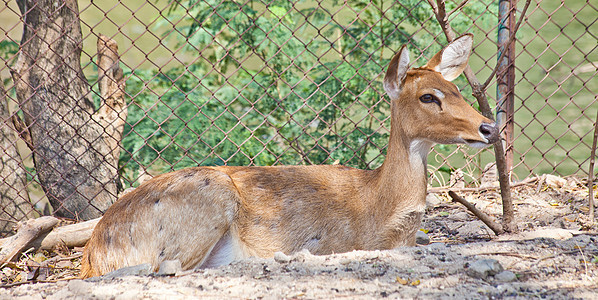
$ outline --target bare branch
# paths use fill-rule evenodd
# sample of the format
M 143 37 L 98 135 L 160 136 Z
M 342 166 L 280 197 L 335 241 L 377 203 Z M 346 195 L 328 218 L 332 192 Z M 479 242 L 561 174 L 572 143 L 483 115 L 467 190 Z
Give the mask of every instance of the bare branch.
M 35 219 L 31 219 L 20 224 L 16 234 L 6 240 L 8 241 L 3 244 L 0 253 L 0 263 L 5 263 L 10 261 L 29 244 L 32 240 L 36 239 L 39 235 L 49 231 L 60 221 L 58 219 L 50 216 L 46 216 Z
M 452 191 L 449 191 L 449 195 L 454 201 L 462 204 L 478 218 L 485 224 L 497 235 L 503 234 L 505 232 L 500 224 L 496 223 L 488 216 L 484 213 L 479 210 L 472 204 Z
M 26 126 L 20 123 L 12 124 L 11 119 L 14 121 L 18 117 L 16 113 L 11 115 L 9 108 L 9 103 L 5 88 L 2 80 L 0 78 L 0 178 L 2 178 L 0 185 L 0 234 L 10 234 L 14 233 L 14 223 L 19 220 L 26 219 L 34 216 L 35 212 L 30 201 L 29 194 L 27 188 L 27 173 L 17 147 L 17 142 L 19 134 L 23 138 L 29 147 L 31 147 L 31 137 Z
M 434 0 L 427 0 L 428 4 L 432 7 L 433 11 L 435 14 L 436 15 L 437 15 L 438 9 L 438 7 Z
M 446 37 L 449 42 L 453 41 L 456 37 L 455 33 L 451 27 L 447 17 L 446 10 L 445 1 L 441 0 L 437 0 L 434 4 L 432 0 L 428 0 L 428 2 L 432 7 L 437 20 L 443 31 Z
M 528 8 L 531 2 L 531 0 L 526 0 L 526 2 L 519 19 L 517 23 L 510 36 L 506 45 L 510 45 L 513 41 L 520 26 L 526 14 Z M 495 68 L 492 71 L 492 72 L 482 86 L 482 89 L 486 90 L 489 85 L 496 74 L 498 70 L 499 66 L 499 64 L 497 64 Z M 507 52 L 503 50 L 497 60 L 499 62 L 504 58 Z
M 51 250 L 60 245 L 63 245 L 69 247 L 79 247 L 84 246 L 89 239 L 95 227 L 101 218 L 97 218 L 87 221 L 63 226 L 55 227 L 50 231 L 42 232 L 36 237 L 30 240 L 27 244 L 27 246 L 40 250 Z M 1 239 L 0 240 L 0 248 L 3 249 L 8 246 L 11 240 L 17 235 Z M 37 219 L 33 219 L 27 222 L 35 220 L 46 218 L 45 216 Z
M 594 172 L 595 156 L 597 144 L 598 136 L 598 110 L 596 118 L 594 125 L 594 133 L 592 146 L 591 150 L 589 166 L 588 183 L 588 195 L 589 213 L 590 223 L 593 224 L 595 220 L 594 196 L 593 190 L 594 182 Z

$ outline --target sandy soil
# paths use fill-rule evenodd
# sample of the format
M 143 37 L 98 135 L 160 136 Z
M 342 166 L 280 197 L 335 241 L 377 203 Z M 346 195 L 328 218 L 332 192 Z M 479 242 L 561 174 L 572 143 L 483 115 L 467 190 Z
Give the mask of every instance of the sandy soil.
M 431 239 L 431 244 L 383 251 L 361 251 L 325 256 L 315 256 L 307 252 L 301 252 L 290 256 L 280 255 L 274 259 L 247 259 L 216 269 L 182 272 L 174 276 L 130 276 L 114 278 L 94 278 L 86 280 L 63 280 L 47 283 L 12 283 L 4 276 L 0 299 L 178 299 L 197 298 L 214 299 L 231 298 L 254 299 L 327 299 L 331 298 L 366 299 L 376 298 L 463 299 L 541 298 L 556 299 L 598 299 L 598 237 L 594 231 L 582 231 L 583 219 L 587 214 L 587 192 L 578 180 L 570 179 L 564 186 L 526 186 L 517 188 L 514 192 L 519 233 L 497 237 L 482 223 L 458 204 L 453 203 L 443 196 L 431 196 L 422 228 Z M 499 195 L 492 190 L 479 193 L 469 193 L 464 196 L 479 208 L 497 218 L 500 214 Z M 486 270 L 480 262 L 489 258 L 494 267 Z

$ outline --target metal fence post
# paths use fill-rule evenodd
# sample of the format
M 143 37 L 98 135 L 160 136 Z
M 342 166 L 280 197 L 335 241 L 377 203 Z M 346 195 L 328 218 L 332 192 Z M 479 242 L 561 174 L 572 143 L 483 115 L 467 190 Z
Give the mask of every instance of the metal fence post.
M 505 152 L 509 173 L 512 169 L 513 161 L 514 104 L 515 58 L 515 40 L 509 43 L 510 36 L 515 26 L 515 22 L 516 0 L 499 0 L 499 14 L 498 37 L 497 43 L 499 52 L 498 57 L 505 51 L 506 53 L 501 60 L 497 62 L 499 66 L 497 73 L 497 122 L 501 129 L 502 135 L 504 139 Z

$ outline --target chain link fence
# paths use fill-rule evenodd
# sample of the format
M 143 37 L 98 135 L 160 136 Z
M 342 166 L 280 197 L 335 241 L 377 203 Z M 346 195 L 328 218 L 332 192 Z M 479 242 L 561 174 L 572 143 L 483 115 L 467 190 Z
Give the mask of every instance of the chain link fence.
M 93 210 L 103 210 L 91 200 L 105 196 L 114 202 L 119 191 L 136 186 L 150 176 L 190 166 L 219 165 L 341 164 L 369 170 L 378 167 L 384 159 L 390 126 L 389 103 L 380 82 L 391 56 L 403 44 L 408 44 L 415 65 L 422 65 L 447 42 L 427 1 L 238 1 L 216 0 L 164 1 L 88 1 L 62 5 L 58 10 L 39 13 L 50 17 L 65 7 L 75 18 L 53 30 L 81 50 L 81 69 L 88 83 L 87 91 L 75 99 L 72 105 L 53 110 L 51 102 L 45 112 L 58 119 L 53 126 L 36 128 L 44 114 L 31 114 L 40 89 L 29 81 L 27 87 L 35 92 L 19 94 L 19 81 L 38 64 L 46 63 L 44 56 L 56 54 L 61 39 L 47 39 L 29 54 L 18 45 L 27 44 L 23 31 L 40 1 L 5 1 L 0 10 L 0 29 L 4 34 L 0 49 L 3 62 L 0 72 L 4 87 L 0 104 L 2 115 L 1 221 L 5 223 L 4 233 L 16 220 L 66 210 L 70 217 L 82 217 L 63 203 L 82 196 Z M 596 113 L 598 53 L 598 7 L 589 1 L 533 1 L 516 37 L 513 166 L 515 178 L 544 173 L 586 176 Z M 498 0 L 446 2 L 451 24 L 458 33 L 474 33 L 476 45 L 469 64 L 482 82 L 493 72 L 497 58 Z M 461 169 L 470 185 L 476 185 L 486 165 L 493 161 L 492 151 L 440 144 L 429 155 L 429 169 L 433 186 L 446 186 L 453 170 Z M 117 111 L 105 100 L 111 97 L 101 88 L 107 70 L 101 68 L 98 41 L 103 34 L 117 44 L 122 73 L 124 106 Z M 65 150 L 89 123 L 103 125 L 99 133 L 119 140 L 107 153 L 96 155 L 88 174 L 60 167 L 62 156 L 71 156 L 77 165 L 101 138 L 86 136 L 75 154 Z M 114 109 L 113 122 L 95 121 L 95 112 Z M 463 77 L 455 81 L 467 98 L 471 99 L 471 89 Z M 69 119 L 69 108 L 90 119 L 79 124 Z M 31 67 L 16 70 L 20 55 L 32 61 Z M 496 102 L 496 84 L 487 89 L 493 107 Z M 64 195 L 54 191 L 66 183 L 74 189 Z M 51 152 L 39 150 L 43 141 L 52 139 Z M 80 41 L 68 31 L 80 25 L 82 32 Z M 114 175 L 109 169 L 96 176 L 101 164 L 113 165 Z M 55 79 L 47 90 L 66 89 Z M 108 187 L 105 193 L 88 187 L 93 183 Z M 44 71 L 49 78 L 61 77 L 63 72 Z M 58 134 L 69 135 L 64 142 L 52 137 Z M 115 152 L 117 164 L 104 159 Z M 48 169 L 63 171 L 49 175 L 43 173 Z M 122 138 L 114 137 L 120 125 Z M 119 78 L 107 76 L 115 85 Z M 90 108 L 79 108 L 87 101 Z

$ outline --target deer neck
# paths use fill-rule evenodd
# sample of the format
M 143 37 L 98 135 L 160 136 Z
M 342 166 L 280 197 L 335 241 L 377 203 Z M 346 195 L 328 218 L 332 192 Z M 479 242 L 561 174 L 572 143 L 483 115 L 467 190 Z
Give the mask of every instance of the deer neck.
M 386 159 L 381 167 L 376 170 L 376 177 L 378 193 L 379 197 L 378 201 L 384 202 L 383 206 L 388 206 L 389 212 L 410 207 L 422 208 L 425 204 L 425 200 L 427 184 L 427 156 L 434 142 L 421 139 L 415 139 L 409 138 L 407 129 L 402 127 L 400 120 L 393 118 L 391 121 L 391 130 Z

